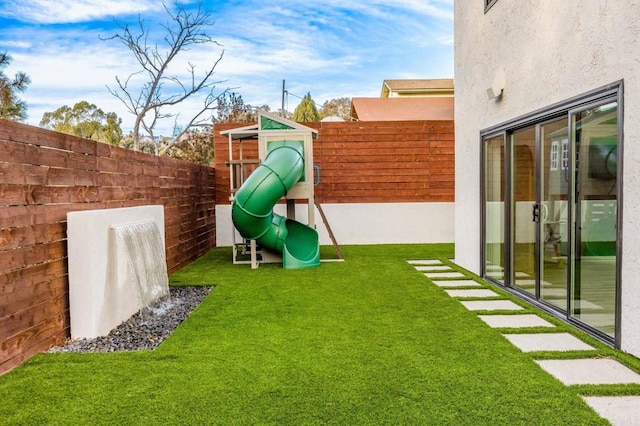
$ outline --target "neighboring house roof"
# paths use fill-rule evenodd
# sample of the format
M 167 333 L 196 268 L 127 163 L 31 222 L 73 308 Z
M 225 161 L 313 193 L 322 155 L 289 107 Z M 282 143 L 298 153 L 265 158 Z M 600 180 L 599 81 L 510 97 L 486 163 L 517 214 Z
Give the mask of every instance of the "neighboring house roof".
M 353 98 L 351 108 L 351 116 L 355 119 L 362 121 L 392 121 L 415 120 L 454 120 L 454 97 L 407 97 L 405 98 Z
M 390 79 L 383 81 L 381 96 L 383 98 L 414 96 L 454 96 L 454 79 Z

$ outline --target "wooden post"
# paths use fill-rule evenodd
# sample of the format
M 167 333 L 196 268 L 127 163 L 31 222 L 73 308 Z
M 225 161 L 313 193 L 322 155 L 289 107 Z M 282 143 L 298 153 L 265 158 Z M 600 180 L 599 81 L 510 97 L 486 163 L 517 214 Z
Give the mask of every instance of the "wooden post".
M 333 244 L 335 250 L 340 260 L 344 258 L 339 246 L 330 226 L 326 217 L 323 211 L 319 202 L 314 199 L 315 206 L 317 207 L 319 212 L 328 232 Z
M 295 219 L 296 216 L 295 211 L 295 199 L 287 199 L 286 202 L 286 215 L 287 219 Z
M 253 269 L 257 269 L 259 265 L 257 259 L 257 247 L 256 240 L 251 239 L 253 240 L 250 240 L 250 248 L 251 264 L 251 268 Z

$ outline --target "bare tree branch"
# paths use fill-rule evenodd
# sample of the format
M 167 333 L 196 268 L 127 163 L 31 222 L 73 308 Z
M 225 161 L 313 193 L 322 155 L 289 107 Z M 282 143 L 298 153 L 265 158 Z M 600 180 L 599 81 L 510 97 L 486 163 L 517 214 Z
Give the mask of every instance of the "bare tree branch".
M 134 33 L 129 25 L 120 26 L 121 31 L 102 40 L 114 40 L 120 42 L 129 49 L 140 66 L 139 70 L 132 73 L 124 80 L 116 76 L 116 88 L 107 87 L 110 93 L 122 102 L 130 113 L 136 116 L 133 131 L 134 149 L 139 149 L 142 131 L 152 140 L 155 128 L 159 121 L 176 116 L 162 110 L 176 105 L 207 92 L 204 97 L 203 106 L 184 128 L 179 136 L 183 135 L 192 127 L 207 121 L 212 122 L 212 106 L 217 98 L 229 89 L 225 89 L 215 96 L 216 85 L 224 81 L 213 81 L 215 69 L 224 55 L 224 49 L 210 67 L 199 77 L 196 73 L 196 67 L 193 62 L 188 61 L 187 73 L 189 81 L 184 81 L 180 77 L 168 74 L 169 67 L 182 54 L 189 52 L 194 45 L 212 44 L 220 46 L 206 31 L 214 24 L 210 14 L 202 9 L 201 3 L 195 11 L 189 11 L 175 2 L 175 13 L 165 4 L 163 5 L 168 17 L 167 23 L 159 25 L 165 31 L 164 48 L 149 42 L 151 32 L 140 16 Z M 146 75 L 146 81 L 136 93 L 133 87 L 134 78 Z M 160 154 L 165 153 L 170 145 L 161 149 Z
M 221 93 L 216 96 L 211 91 L 205 99 L 202 107 L 198 113 L 194 116 L 191 119 L 181 132 L 175 136 L 173 140 L 168 142 L 159 150 L 159 155 L 163 155 L 173 146 L 182 142 L 184 136 L 188 134 L 193 127 L 200 127 L 208 125 L 212 125 L 211 113 L 217 108 L 217 102 L 225 92 Z M 205 113 L 210 113 L 206 117 Z

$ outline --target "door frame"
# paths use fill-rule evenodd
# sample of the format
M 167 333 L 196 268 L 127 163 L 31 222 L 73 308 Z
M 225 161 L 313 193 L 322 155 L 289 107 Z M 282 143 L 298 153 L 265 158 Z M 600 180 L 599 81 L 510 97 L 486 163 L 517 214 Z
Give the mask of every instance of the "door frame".
M 620 347 L 621 325 L 621 276 L 623 231 L 622 227 L 623 199 L 622 195 L 623 185 L 622 179 L 623 173 L 623 81 L 621 80 L 585 93 L 480 131 L 480 236 L 480 271 L 482 277 L 562 320 L 615 347 Z M 566 117 L 569 131 L 569 173 L 573 180 L 575 172 L 573 130 L 571 124 L 572 116 L 577 112 L 613 101 L 617 102 L 618 161 L 616 190 L 617 206 L 617 245 L 614 319 L 615 323 L 615 331 L 613 337 L 591 326 L 571 317 L 571 298 L 570 291 L 574 277 L 570 259 L 573 259 L 574 251 L 569 243 L 567 250 L 567 307 L 563 310 L 539 298 L 540 254 L 536 249 L 536 290 L 534 295 L 515 287 L 513 280 L 513 238 L 512 183 L 512 162 L 513 158 L 511 135 L 513 131 L 528 127 L 535 126 L 536 138 L 536 156 L 535 161 L 536 173 L 536 203 L 540 203 L 539 179 L 540 149 L 539 138 L 540 126 L 548 122 Z M 502 136 L 505 156 L 504 167 L 505 184 L 504 227 L 505 248 L 504 271 L 504 285 L 487 274 L 485 244 L 486 239 L 485 182 L 485 140 Z M 574 195 L 571 188 L 568 195 L 568 224 L 569 241 L 573 241 L 573 223 L 575 216 L 573 209 Z M 539 232 L 536 232 L 536 244 L 539 248 Z

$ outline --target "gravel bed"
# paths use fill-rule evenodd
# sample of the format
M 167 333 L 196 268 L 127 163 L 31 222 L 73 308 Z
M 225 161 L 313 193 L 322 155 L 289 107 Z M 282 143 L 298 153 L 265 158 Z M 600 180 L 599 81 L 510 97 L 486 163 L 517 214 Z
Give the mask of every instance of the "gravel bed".
M 64 345 L 51 348 L 48 352 L 108 352 L 150 350 L 154 349 L 172 333 L 175 329 L 204 299 L 214 287 L 209 286 L 170 287 L 170 298 L 140 311 L 111 331 L 108 335 L 90 339 L 83 338 L 67 341 Z

